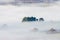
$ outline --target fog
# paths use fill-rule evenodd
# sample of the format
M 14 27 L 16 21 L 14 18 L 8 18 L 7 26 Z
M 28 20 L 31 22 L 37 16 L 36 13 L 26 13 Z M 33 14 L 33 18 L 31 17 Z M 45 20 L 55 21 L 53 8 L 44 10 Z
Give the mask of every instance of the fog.
M 59 37 L 60 33 L 60 2 L 58 2 L 60 1 L 49 4 L 41 3 L 43 4 L 38 3 L 28 4 L 22 4 L 20 5 L 21 4 L 17 5 L 8 4 L 4 5 L 0 5 L 0 40 L 60 40 L 60 35 Z M 25 17 L 31 17 L 32 16 L 38 18 L 42 18 L 40 17 L 44 18 L 44 21 L 40 22 L 42 21 L 32 22 L 23 22 L 22 24 L 22 19 Z M 57 31 L 59 31 L 59 34 L 58 32 L 51 34 L 53 33 L 50 34 L 46 32 L 51 29 L 52 28 L 53 28 Z M 11 0 L 0 0 L 0 2 L 9 2 L 13 0 Z M 37 28 L 37 30 L 34 30 L 34 28 Z

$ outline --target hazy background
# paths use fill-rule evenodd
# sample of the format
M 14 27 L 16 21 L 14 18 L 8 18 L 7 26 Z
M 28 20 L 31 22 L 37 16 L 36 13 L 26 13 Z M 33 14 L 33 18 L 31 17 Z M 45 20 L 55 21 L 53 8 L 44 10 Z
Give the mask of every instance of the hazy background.
M 40 3 L 31 3 L 33 4 L 29 3 L 31 4 L 26 3 L 28 4 L 23 3 L 19 4 L 17 1 L 11 0 L 0 0 L 0 40 L 60 40 L 60 35 L 59 37 L 60 34 L 60 1 L 54 2 L 54 1 L 51 3 L 42 3 L 44 2 Z M 34 22 L 22 22 L 24 23 L 21 22 L 23 17 L 25 17 L 26 16 L 33 16 L 38 18 L 43 17 L 45 21 L 41 22 L 42 21 Z M 48 34 L 47 31 L 51 29 L 52 28 L 56 29 L 56 31 L 59 31 L 59 34 L 58 32 L 54 33 L 53 31 L 53 34 Z M 37 28 L 37 30 L 33 29 L 36 28 Z M 47 22 L 48 21 L 50 22 Z M 57 21 L 59 22 L 56 22 Z
M 34 16 L 38 18 L 43 17 L 45 19 L 45 21 L 60 21 L 60 3 L 59 3 L 60 1 L 54 0 L 57 1 L 57 2 L 54 3 L 54 1 L 53 1 L 52 6 L 46 6 L 46 7 L 43 7 L 43 6 L 42 7 L 39 4 L 28 4 L 28 3 L 26 5 L 25 4 L 23 5 L 22 3 L 21 6 L 18 6 L 19 5 L 15 6 L 11 4 L 8 4 L 8 5 L 0 5 L 0 22 L 12 22 L 13 21 L 13 22 L 18 22 L 21 21 L 23 17 L 25 17 L 25 16 Z M 15 0 L 0 0 L 0 2 L 4 3 L 4 2 L 7 3 L 7 2 L 15 2 Z M 21 1 L 22 1 L 22 0 Z M 26 0 L 27 1 L 27 0 Z M 42 5 L 43 5 L 43 4 Z

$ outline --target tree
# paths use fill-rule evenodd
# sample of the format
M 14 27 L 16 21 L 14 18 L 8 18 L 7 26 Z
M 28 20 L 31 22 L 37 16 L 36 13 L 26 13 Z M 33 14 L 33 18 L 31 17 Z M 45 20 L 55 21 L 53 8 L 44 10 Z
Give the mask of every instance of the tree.
M 44 21 L 44 19 L 42 18 L 40 18 L 39 21 Z

